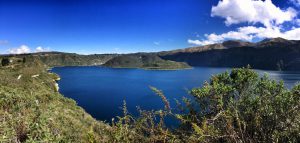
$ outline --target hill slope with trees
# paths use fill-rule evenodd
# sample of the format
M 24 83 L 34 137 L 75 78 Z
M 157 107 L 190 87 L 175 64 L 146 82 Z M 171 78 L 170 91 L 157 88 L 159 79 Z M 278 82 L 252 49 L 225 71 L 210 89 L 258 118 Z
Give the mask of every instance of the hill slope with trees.
M 0 68 L 0 142 L 112 142 L 211 142 L 300 142 L 300 86 L 298 85 L 290 89 L 285 88 L 282 82 L 279 83 L 270 79 L 266 76 L 261 77 L 251 69 L 234 69 L 229 73 L 225 73 L 213 76 L 210 81 L 205 83 L 202 88 L 195 88 L 189 92 L 195 100 L 183 99 L 184 104 L 178 104 L 178 108 L 171 107 L 163 92 L 153 87 L 150 88 L 160 97 L 165 105 L 165 109 L 149 111 L 138 109 L 140 115 L 136 117 L 131 116 L 124 101 L 123 109 L 124 115 L 109 123 L 95 120 L 72 100 L 58 93 L 58 89 L 55 80 L 60 80 L 58 76 L 46 70 L 49 67 L 40 62 L 36 61 L 31 63 L 20 61 L 13 65 L 1 66 Z M 165 124 L 165 117 L 178 118 L 180 125 L 178 128 L 168 128 Z M 174 112 L 175 109 L 179 109 L 182 113 Z
M 116 68 L 133 68 L 156 69 L 182 69 L 199 66 L 220 67 L 230 67 L 232 68 L 245 67 L 249 65 L 253 68 L 267 70 L 288 70 L 293 71 L 300 70 L 300 41 L 281 39 L 283 38 L 275 38 L 271 39 L 266 39 L 260 42 L 254 43 L 230 40 L 222 43 L 176 50 L 150 53 L 115 54 L 104 54 L 82 55 L 71 53 L 52 52 L 15 55 L 4 55 L 0 56 L 0 60 L 3 59 L 2 64 L 9 64 L 9 61 L 19 62 L 26 61 L 30 62 L 39 61 L 49 66 L 88 66 L 99 65 Z
M 238 41 L 226 41 L 221 44 L 216 44 L 179 50 L 163 52 L 159 53 L 160 57 L 164 59 L 169 60 L 180 62 L 185 62 L 191 66 L 198 66 L 221 67 L 231 67 L 235 68 L 240 67 L 245 67 L 249 65 L 253 68 L 257 69 L 272 70 L 300 70 L 300 41 L 296 41 L 279 38 L 272 39 L 266 39 L 262 41 L 257 43 L 253 43 Z

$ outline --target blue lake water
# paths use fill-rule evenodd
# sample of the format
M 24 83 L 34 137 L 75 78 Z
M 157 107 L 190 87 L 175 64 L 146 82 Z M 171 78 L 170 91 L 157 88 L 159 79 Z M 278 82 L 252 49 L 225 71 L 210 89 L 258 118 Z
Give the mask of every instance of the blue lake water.
M 189 97 L 187 91 L 193 88 L 202 86 L 203 82 L 209 80 L 211 75 L 221 73 L 225 71 L 229 71 L 231 69 L 223 68 L 217 68 L 199 67 L 188 70 L 154 70 L 132 69 L 118 69 L 99 67 L 56 67 L 51 70 L 61 76 L 61 80 L 58 82 L 60 87 L 60 92 L 65 96 L 73 99 L 82 107 L 96 119 L 110 121 L 112 118 L 122 114 L 122 110 L 119 108 L 123 105 L 123 100 L 126 100 L 128 109 L 133 115 L 137 113 L 136 107 L 138 106 L 144 109 L 162 109 L 164 106 L 159 96 L 155 95 L 150 89 L 149 86 L 153 86 L 163 91 L 171 103 L 173 109 L 176 105 L 174 99 L 181 100 L 183 96 Z M 288 88 L 292 87 L 296 82 L 300 81 L 300 72 L 289 72 L 267 71 L 257 70 L 262 76 L 264 72 L 269 73 L 270 77 L 277 80 L 284 80 Z

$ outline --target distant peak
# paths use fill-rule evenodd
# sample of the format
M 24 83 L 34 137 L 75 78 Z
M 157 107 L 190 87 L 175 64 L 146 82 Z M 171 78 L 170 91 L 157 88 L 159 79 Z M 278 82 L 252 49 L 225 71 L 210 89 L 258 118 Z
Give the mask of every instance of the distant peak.
M 279 37 L 275 38 L 267 38 L 261 41 L 260 43 L 271 42 L 285 42 L 289 41 L 289 40 Z
M 226 44 L 239 43 L 244 43 L 244 41 L 238 40 L 228 40 L 226 41 L 225 41 L 222 43 L 223 45 Z
M 222 43 L 229 42 L 245 42 L 241 40 L 235 40 L 231 39 L 233 40 L 227 40 Z
M 253 44 L 250 42 L 239 40 L 226 40 L 228 41 L 224 41 L 222 44 L 223 46 L 229 48 L 238 47 L 249 46 Z
M 297 41 L 289 40 L 283 38 L 277 37 L 279 38 L 267 38 L 257 43 L 256 44 L 256 48 L 260 48 L 269 47 L 275 46 L 286 47 L 288 45 L 297 43 L 295 42 Z

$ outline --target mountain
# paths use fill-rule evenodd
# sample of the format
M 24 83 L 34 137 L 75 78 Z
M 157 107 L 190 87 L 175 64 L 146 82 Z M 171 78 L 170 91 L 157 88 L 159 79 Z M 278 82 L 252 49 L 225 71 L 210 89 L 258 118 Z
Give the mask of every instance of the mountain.
M 256 44 L 249 42 L 247 42 L 239 40 L 227 40 L 229 41 L 224 41 L 222 44 L 224 47 L 229 48 L 243 47 L 248 46 L 253 46 Z
M 167 51 L 159 52 L 159 55 L 166 55 L 180 53 L 187 53 L 202 52 L 211 50 L 216 49 L 225 49 L 225 47 L 221 44 L 210 44 L 212 45 L 208 45 L 196 47 L 192 47 L 184 49 L 180 49 L 169 51 Z
M 189 68 L 191 67 L 187 64 L 183 62 L 176 62 L 168 60 L 165 60 L 160 57 L 156 54 L 148 53 L 138 53 L 134 54 L 131 54 L 118 56 L 113 58 L 105 63 L 104 66 L 122 68 L 134 68 L 153 69 L 180 69 Z
M 158 54 L 162 56 L 167 55 L 179 53 L 190 53 L 203 52 L 212 50 L 223 49 L 227 49 L 237 47 L 249 46 L 253 46 L 255 44 L 248 42 L 246 42 L 238 40 L 231 40 L 221 43 L 213 44 L 201 46 L 187 48 L 183 49 L 180 49 L 169 51 L 158 52 L 160 53 Z
M 6 55 L 0 56 L 0 60 L 5 58 L 9 58 L 9 62 L 13 62 L 17 64 L 21 62 L 33 63 L 35 61 L 39 61 L 48 66 L 81 66 L 100 65 L 119 68 L 133 68 L 156 69 L 177 69 L 188 68 L 191 66 L 225 67 L 236 68 L 241 67 L 245 67 L 249 65 L 253 68 L 257 69 L 272 70 L 300 70 L 300 41 L 292 40 L 288 40 L 281 38 L 274 38 L 270 39 L 266 39 L 256 43 L 254 43 L 236 40 L 231 40 L 220 43 L 183 49 L 179 49 L 170 51 L 165 51 L 154 53 L 144 53 L 122 54 L 104 54 L 84 55 L 80 55 L 72 53 L 51 52 L 17 55 Z M 3 65 L 7 64 L 8 60 L 2 60 Z
M 146 53 L 124 54 L 103 54 L 85 55 L 81 55 L 73 53 L 51 52 L 46 52 L 42 53 L 36 53 L 16 55 L 6 55 L 0 56 L 1 65 L 5 66 L 9 65 L 14 66 L 19 65 L 24 63 L 29 64 L 34 64 L 38 63 L 43 64 L 47 66 L 53 67 L 58 66 L 84 66 L 101 65 L 109 67 L 120 68 L 133 68 L 156 69 L 176 69 L 191 68 L 188 64 L 181 62 L 177 62 L 163 59 L 156 54 Z
M 267 39 L 257 43 L 242 42 L 236 41 L 227 41 L 220 44 L 216 44 L 206 46 L 202 46 L 205 50 L 200 50 L 192 52 L 188 49 L 176 50 L 167 52 L 163 52 L 159 53 L 160 57 L 167 60 L 171 60 L 179 62 L 185 62 L 192 66 L 198 66 L 221 67 L 244 67 L 250 65 L 252 68 L 270 70 L 300 70 L 300 41 L 288 40 L 281 38 L 275 38 L 271 39 Z M 212 48 L 208 49 L 205 47 L 215 47 L 215 45 L 220 45 L 218 46 L 222 48 Z M 201 48 L 200 46 L 195 48 Z
M 117 55 L 113 54 L 103 54 L 85 55 L 81 55 L 73 53 L 52 52 L 51 52 L 45 52 L 41 53 L 24 54 L 18 55 L 7 55 L 3 57 L 14 58 L 24 58 L 27 62 L 28 63 L 35 61 L 40 61 L 45 64 L 49 66 L 74 66 L 93 65 L 101 65 Z
M 267 38 L 257 43 L 256 42 L 256 47 L 258 48 L 273 47 L 284 47 L 294 45 L 292 44 L 297 44 L 297 41 L 292 40 L 288 40 L 281 38 L 277 37 L 279 38 Z

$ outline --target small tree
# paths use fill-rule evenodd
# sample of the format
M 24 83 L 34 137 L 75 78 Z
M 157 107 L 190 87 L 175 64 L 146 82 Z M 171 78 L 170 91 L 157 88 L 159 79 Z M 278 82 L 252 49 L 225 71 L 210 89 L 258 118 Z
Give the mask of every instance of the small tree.
M 3 60 L 2 58 L 1 65 L 4 66 L 8 66 L 10 62 L 8 58 L 4 58 Z
M 23 63 L 26 63 L 26 59 L 27 58 L 23 57 Z

